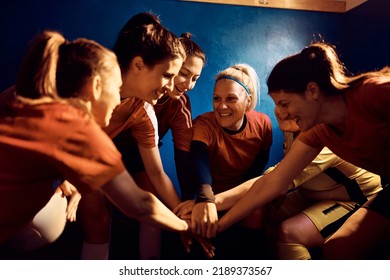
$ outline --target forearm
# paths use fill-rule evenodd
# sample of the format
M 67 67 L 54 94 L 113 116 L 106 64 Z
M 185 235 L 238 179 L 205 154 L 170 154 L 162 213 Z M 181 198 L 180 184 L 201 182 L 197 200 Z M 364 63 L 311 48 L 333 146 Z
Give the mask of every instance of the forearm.
M 233 206 L 219 221 L 218 226 L 218 232 L 222 231 L 241 220 L 247 216 L 252 212 L 258 208 L 264 207 L 268 203 L 280 195 L 284 192 L 283 188 L 279 185 L 275 184 L 268 179 L 268 175 L 253 179 L 254 182 L 253 185 L 247 184 L 250 185 L 248 190 Z
M 181 201 L 177 192 L 172 182 L 165 172 L 163 172 L 158 174 L 150 176 L 151 181 L 156 190 L 157 193 L 162 200 L 171 210 L 175 208 Z
M 258 177 L 251 179 L 235 187 L 224 192 L 216 194 L 215 197 L 215 203 L 218 211 L 222 211 L 230 209 L 233 205 L 237 203 L 242 196 L 248 191 L 253 184 L 259 177 Z
M 101 188 L 103 192 L 112 203 L 120 209 L 124 214 L 141 222 L 169 230 L 180 231 L 186 231 L 188 228 L 186 222 L 180 219 L 172 212 L 156 197 L 154 195 L 139 188 L 127 171 L 124 171 Z

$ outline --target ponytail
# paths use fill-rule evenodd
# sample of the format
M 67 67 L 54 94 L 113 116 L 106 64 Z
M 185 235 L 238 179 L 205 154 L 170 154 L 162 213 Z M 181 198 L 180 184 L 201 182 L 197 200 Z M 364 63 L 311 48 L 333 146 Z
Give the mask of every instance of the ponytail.
M 58 96 L 56 85 L 56 73 L 59 56 L 59 47 L 67 42 L 64 37 L 59 33 L 54 31 L 44 31 L 32 40 L 29 48 L 20 68 L 16 82 L 16 90 L 18 95 L 29 98 L 34 99 L 46 96 L 54 98 Z

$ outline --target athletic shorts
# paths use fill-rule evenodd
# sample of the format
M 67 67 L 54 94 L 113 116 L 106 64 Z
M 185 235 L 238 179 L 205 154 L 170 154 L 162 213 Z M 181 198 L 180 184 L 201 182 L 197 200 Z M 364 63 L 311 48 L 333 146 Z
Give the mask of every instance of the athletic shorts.
M 271 204 L 267 211 L 267 219 L 275 224 L 301 213 L 305 214 L 314 224 L 324 238 L 326 238 L 337 230 L 354 211 L 357 204 L 355 202 L 347 201 L 340 201 L 330 200 L 318 201 L 305 197 L 297 190 L 287 194 L 284 198 L 277 200 Z

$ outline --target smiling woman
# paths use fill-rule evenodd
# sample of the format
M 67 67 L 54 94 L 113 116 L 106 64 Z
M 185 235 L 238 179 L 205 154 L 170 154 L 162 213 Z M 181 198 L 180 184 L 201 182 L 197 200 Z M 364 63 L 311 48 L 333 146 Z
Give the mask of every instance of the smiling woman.
M 269 76 L 267 83 L 270 94 L 278 108 L 279 113 L 285 118 L 295 120 L 302 131 L 294 142 L 289 152 L 273 171 L 255 181 L 246 194 L 220 221 L 218 229 L 222 230 L 251 213 L 255 209 L 265 205 L 280 195 L 286 192 L 286 188 L 319 153 L 324 147 L 328 147 L 335 155 L 359 167 L 379 175 L 386 181 L 390 178 L 390 113 L 390 69 L 386 67 L 380 70 L 365 73 L 355 76 L 349 76 L 334 47 L 324 42 L 316 42 L 305 48 L 300 52 L 287 57 L 276 64 Z M 390 188 L 387 187 L 355 212 L 335 234 L 324 242 L 324 258 L 351 259 L 364 259 L 384 240 L 388 240 L 390 229 Z
M 213 98 L 213 105 L 214 111 L 200 115 L 194 121 L 194 134 L 191 146 L 191 156 L 193 161 L 194 183 L 197 189 L 196 194 L 196 200 L 191 203 L 185 202 L 174 212 L 185 213 L 192 210 L 191 222 L 193 232 L 199 235 L 210 238 L 215 236 L 218 216 L 223 214 L 219 208 L 215 203 L 214 193 L 219 193 L 252 178 L 259 176 L 268 161 L 272 138 L 271 122 L 266 114 L 252 110 L 257 104 L 259 92 L 259 85 L 257 73 L 252 67 L 246 64 L 236 64 L 222 71 L 216 76 Z M 262 253 L 261 222 L 262 208 L 253 212 L 230 232 L 215 239 L 216 244 L 216 258 L 221 259 L 227 258 L 236 259 L 252 258 L 257 259 L 265 257 Z M 245 240 L 245 244 L 230 240 L 234 234 L 243 234 L 236 239 Z M 227 240 L 223 241 L 226 236 L 230 236 Z M 248 247 L 253 249 L 248 252 Z M 229 250 L 227 246 L 233 246 Z
M 137 183 L 145 189 L 159 196 L 171 210 L 181 201 L 171 181 L 163 169 L 158 146 L 158 134 L 157 121 L 153 106 L 165 93 L 173 90 L 174 84 L 174 79 L 178 73 L 186 57 L 184 49 L 178 37 L 161 25 L 160 20 L 152 13 L 145 12 L 137 14 L 130 18 L 120 31 L 113 48 L 118 60 L 121 69 L 123 82 L 120 92 L 121 96 L 121 103 L 114 111 L 109 125 L 105 128 L 105 132 L 109 135 L 122 155 L 122 159 L 127 169 L 132 175 Z M 96 192 L 89 195 L 84 196 L 81 202 L 81 214 L 83 216 L 84 240 L 82 259 L 108 259 L 111 207 L 101 193 Z M 140 237 L 141 258 L 144 258 L 143 251 L 143 245 L 148 246 L 160 238 L 153 233 L 158 232 L 154 227 L 141 223 L 141 230 L 147 229 Z M 133 151 L 137 149 L 140 151 L 140 159 Z M 158 251 L 151 258 L 159 257 Z M 95 213 L 95 217 L 91 217 L 91 213 Z M 141 169 L 144 164 L 145 171 Z M 152 233 L 155 237 L 149 237 Z

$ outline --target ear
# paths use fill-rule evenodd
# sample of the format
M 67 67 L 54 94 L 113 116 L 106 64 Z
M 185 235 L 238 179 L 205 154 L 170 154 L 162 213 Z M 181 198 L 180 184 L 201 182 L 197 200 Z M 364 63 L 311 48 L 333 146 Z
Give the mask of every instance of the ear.
M 252 98 L 252 97 L 250 94 L 248 97 L 247 95 L 246 102 L 246 109 L 248 110 L 251 104 Z
M 101 76 L 99 75 L 97 75 L 93 77 L 92 86 L 92 94 L 91 99 L 94 100 L 98 100 L 100 98 L 102 91 L 102 83 Z
M 310 96 L 314 99 L 317 99 L 320 93 L 320 89 L 317 83 L 315 82 L 309 82 L 307 85 L 306 90 L 306 94 Z
M 130 66 L 134 72 L 135 71 L 137 73 L 142 71 L 146 65 L 145 64 L 142 57 L 141 56 L 137 56 L 133 58 L 130 64 L 131 64 Z

